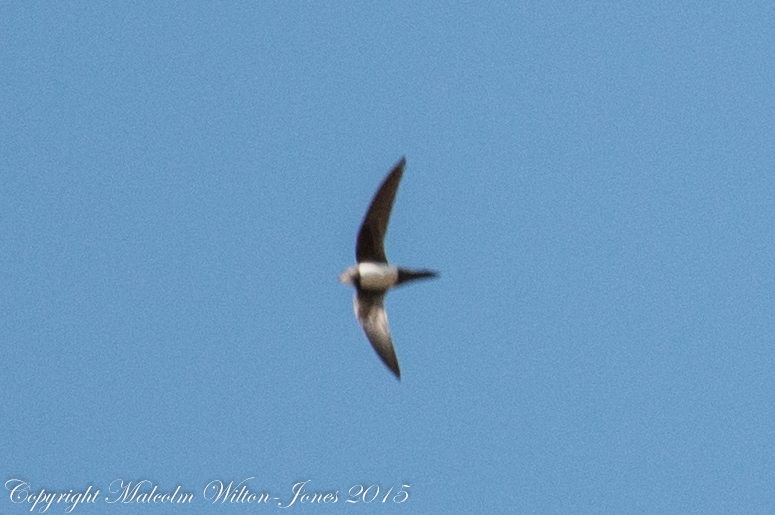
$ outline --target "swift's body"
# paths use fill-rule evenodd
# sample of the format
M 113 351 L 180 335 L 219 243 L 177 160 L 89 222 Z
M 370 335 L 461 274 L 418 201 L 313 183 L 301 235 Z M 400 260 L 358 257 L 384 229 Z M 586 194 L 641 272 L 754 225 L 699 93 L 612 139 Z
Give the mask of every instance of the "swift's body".
M 384 297 L 390 289 L 410 281 L 438 276 L 436 271 L 408 269 L 389 264 L 384 252 L 384 240 L 394 200 L 405 166 L 405 161 L 403 157 L 389 173 L 375 195 L 361 225 L 356 246 L 356 260 L 358 264 L 347 268 L 340 276 L 340 282 L 353 285 L 356 290 L 354 298 L 354 308 L 355 314 L 372 346 L 386 366 L 400 379 L 400 371 L 388 324 L 387 316 L 384 306 Z

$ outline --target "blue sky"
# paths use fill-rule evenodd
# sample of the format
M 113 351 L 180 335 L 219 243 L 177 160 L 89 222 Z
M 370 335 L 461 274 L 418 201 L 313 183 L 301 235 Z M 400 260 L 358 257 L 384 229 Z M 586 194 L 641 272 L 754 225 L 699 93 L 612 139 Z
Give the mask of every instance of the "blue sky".
M 0 8 L 0 343 L 2 512 L 27 514 L 32 504 L 12 502 L 7 480 L 28 481 L 30 493 L 101 490 L 97 502 L 76 506 L 73 513 L 215 513 L 284 512 L 277 505 L 214 505 L 204 497 L 211 481 L 240 482 L 289 504 L 294 484 L 308 480 L 305 492 L 338 493 L 337 503 L 289 507 L 306 513 L 772 513 L 775 508 L 775 66 L 775 8 L 770 2 L 542 2 L 471 3 L 387 2 L 378 4 L 257 2 L 187 3 L 6 2 Z M 391 262 L 440 270 L 441 278 L 394 291 L 386 301 L 403 379 L 397 382 L 371 349 L 352 313 L 352 292 L 337 282 L 338 273 L 353 263 L 357 226 L 381 179 L 403 154 L 408 160 L 385 246 Z M 148 504 L 107 505 L 113 481 L 146 481 L 167 493 L 179 486 L 195 497 L 185 508 Z M 348 489 L 380 488 L 378 502 L 348 504 Z M 407 484 L 406 502 L 381 501 Z M 65 513 L 64 500 L 46 513 Z

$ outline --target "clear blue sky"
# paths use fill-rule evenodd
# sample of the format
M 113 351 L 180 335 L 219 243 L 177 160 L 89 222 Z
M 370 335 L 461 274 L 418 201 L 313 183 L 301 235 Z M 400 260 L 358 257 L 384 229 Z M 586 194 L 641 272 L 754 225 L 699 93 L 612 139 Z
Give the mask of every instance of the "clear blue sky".
M 322 3 L 312 2 L 4 2 L 0 10 L 0 420 L 2 482 L 21 478 L 34 492 L 100 489 L 102 498 L 113 480 L 149 481 L 167 493 L 179 486 L 196 497 L 184 510 L 158 505 L 80 505 L 73 513 L 283 513 L 277 506 L 213 507 L 203 496 L 211 480 L 242 482 L 289 503 L 294 483 L 309 480 L 307 492 L 338 492 L 338 503 L 288 509 L 308 513 L 774 513 L 775 501 L 775 10 L 771 2 L 657 2 Z M 408 159 L 386 243 L 391 262 L 440 270 L 441 278 L 390 293 L 386 304 L 403 377 L 397 382 L 371 349 L 352 313 L 352 292 L 337 282 L 339 272 L 353 263 L 355 236 L 366 207 L 385 173 L 404 154 Z M 346 504 L 348 488 L 357 484 L 410 489 L 406 503 Z M 1 488 L 0 512 L 28 514 L 31 504 L 14 504 Z M 65 513 L 64 501 L 46 513 Z

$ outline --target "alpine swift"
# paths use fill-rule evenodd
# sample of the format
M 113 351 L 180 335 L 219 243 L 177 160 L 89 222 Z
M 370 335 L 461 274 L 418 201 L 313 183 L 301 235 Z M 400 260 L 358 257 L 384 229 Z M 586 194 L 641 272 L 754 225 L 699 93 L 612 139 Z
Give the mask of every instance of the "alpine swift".
M 384 240 L 394 200 L 405 166 L 405 158 L 402 158 L 387 175 L 374 197 L 364 218 L 359 231 L 356 244 L 356 257 L 357 265 L 350 267 L 340 274 L 340 283 L 353 285 L 356 290 L 354 298 L 354 311 L 370 343 L 385 365 L 400 379 L 400 371 L 388 324 L 387 316 L 384 306 L 384 298 L 389 289 L 414 280 L 436 277 L 438 272 L 422 269 L 408 269 L 388 264 L 384 249 Z

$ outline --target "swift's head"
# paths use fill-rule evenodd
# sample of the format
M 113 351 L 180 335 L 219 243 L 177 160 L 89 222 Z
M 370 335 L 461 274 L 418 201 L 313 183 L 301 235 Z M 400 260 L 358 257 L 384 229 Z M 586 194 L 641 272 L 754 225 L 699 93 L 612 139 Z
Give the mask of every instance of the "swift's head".
M 343 284 L 347 284 L 355 286 L 359 278 L 359 272 L 357 266 L 351 266 L 341 273 L 339 277 L 339 281 Z

